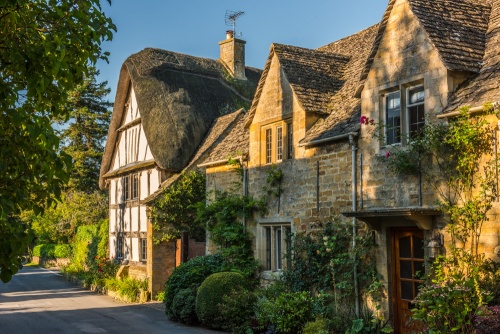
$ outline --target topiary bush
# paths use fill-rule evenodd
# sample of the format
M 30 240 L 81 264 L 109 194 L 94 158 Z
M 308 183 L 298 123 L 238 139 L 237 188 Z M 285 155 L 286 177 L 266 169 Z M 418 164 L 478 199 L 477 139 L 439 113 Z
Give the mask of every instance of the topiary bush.
M 196 300 L 196 313 L 201 323 L 208 327 L 216 329 L 221 329 L 224 325 L 224 318 L 220 315 L 219 304 L 223 303 L 223 298 L 231 293 L 232 291 L 242 289 L 245 287 L 245 279 L 242 274 L 234 272 L 219 272 L 211 275 L 205 279 L 198 289 Z
M 201 285 L 206 278 L 212 274 L 222 271 L 225 263 L 221 255 L 216 254 L 214 255 L 208 255 L 194 258 L 186 262 L 175 268 L 165 285 L 164 304 L 165 302 L 165 312 L 168 317 L 173 320 L 175 319 L 173 305 L 173 301 L 175 297 L 181 290 L 191 288 L 194 284 L 196 288 Z
M 172 302 L 172 312 L 171 320 L 180 321 L 186 324 L 196 324 L 198 321 L 195 306 L 197 289 L 198 285 L 194 284 L 189 288 L 185 289 L 181 289 L 175 296 Z
M 257 301 L 257 296 L 255 292 L 244 289 L 239 289 L 237 290 L 233 290 L 223 297 L 223 301 L 219 305 L 218 309 L 219 309 L 222 325 L 222 330 L 236 334 L 242 334 L 253 333 L 253 328 L 258 326 L 255 317 L 255 313 Z
M 53 244 L 42 244 L 35 246 L 33 250 L 33 255 L 35 256 L 49 258 L 55 258 L 55 250 L 57 245 Z
M 71 250 L 70 245 L 68 244 L 58 244 L 60 245 L 56 245 L 54 249 L 54 257 L 57 258 L 67 258 L 70 256 Z

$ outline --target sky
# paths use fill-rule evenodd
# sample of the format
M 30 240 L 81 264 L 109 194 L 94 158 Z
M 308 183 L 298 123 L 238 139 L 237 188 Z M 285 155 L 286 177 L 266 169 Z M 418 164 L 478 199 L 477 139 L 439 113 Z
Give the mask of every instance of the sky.
M 102 50 L 110 52 L 109 63 L 100 60 L 97 65 L 100 72 L 99 81 L 108 81 L 108 86 L 112 91 L 107 98 L 113 102 L 121 66 L 127 57 L 147 47 L 158 48 L 205 58 L 219 59 L 219 41 L 225 40 L 225 31 L 233 28 L 225 23 L 226 11 L 245 12 L 236 20 L 236 31 L 246 43 L 246 65 L 262 69 L 268 56 L 270 46 L 273 42 L 309 48 L 317 48 L 362 30 L 380 21 L 387 4 L 388 0 L 140 0 L 113 0 L 110 7 L 106 1 L 102 1 L 102 7 L 107 16 L 111 17 L 117 28 L 112 41 L 103 43 Z

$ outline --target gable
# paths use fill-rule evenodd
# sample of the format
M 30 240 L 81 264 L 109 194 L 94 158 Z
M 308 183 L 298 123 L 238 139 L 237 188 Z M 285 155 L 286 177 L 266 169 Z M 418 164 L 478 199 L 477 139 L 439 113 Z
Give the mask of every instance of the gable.
M 376 55 L 379 51 L 380 43 L 386 32 L 390 17 L 401 14 L 401 6 L 406 2 L 405 9 L 418 19 L 428 37 L 431 44 L 437 49 L 439 57 L 448 70 L 454 71 L 477 72 L 481 66 L 481 59 L 484 52 L 485 44 L 484 36 L 488 25 L 489 8 L 483 4 L 483 0 L 435 0 L 431 1 L 423 0 L 390 0 L 383 17 L 369 57 L 361 74 L 361 83 L 366 79 L 371 68 Z M 360 93 L 361 87 L 357 92 Z

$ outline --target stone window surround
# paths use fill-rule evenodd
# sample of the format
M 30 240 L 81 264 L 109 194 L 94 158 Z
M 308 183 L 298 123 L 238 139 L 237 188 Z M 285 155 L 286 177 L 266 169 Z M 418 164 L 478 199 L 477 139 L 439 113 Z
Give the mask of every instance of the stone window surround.
M 381 149 L 387 148 L 393 146 L 403 145 L 408 145 L 409 141 L 409 131 L 410 127 L 408 109 L 410 106 L 408 102 L 409 98 L 409 91 L 420 86 L 425 87 L 423 79 L 413 80 L 407 82 L 403 82 L 398 85 L 393 85 L 379 90 L 379 118 L 382 124 L 386 124 L 386 97 L 399 91 L 400 101 L 400 125 L 401 137 L 399 143 L 390 144 L 386 144 L 386 135 L 385 128 L 381 127 L 379 135 L 380 140 L 379 145 Z M 425 104 L 425 88 L 424 89 L 424 106 Z M 385 155 L 385 152 L 380 153 Z
M 281 227 L 285 229 L 289 229 L 289 233 L 294 233 L 293 218 L 289 217 L 276 217 L 274 218 L 261 218 L 257 220 L 256 252 L 257 258 L 264 269 L 265 272 L 280 272 L 283 267 L 286 267 L 286 262 L 284 256 L 287 249 L 286 240 L 286 233 L 281 232 L 281 239 L 282 245 L 281 252 L 283 256 L 281 268 L 277 266 L 276 259 L 275 228 Z M 271 241 L 270 239 L 271 247 L 270 249 L 271 255 L 269 259 L 268 241 L 266 237 L 266 231 L 271 231 Z M 269 262 L 271 262 L 270 269 L 269 266 Z
M 269 165 L 274 163 L 278 163 L 291 158 L 293 149 L 289 147 L 290 143 L 288 131 L 293 130 L 292 119 L 285 119 L 287 120 L 282 120 L 263 125 L 260 127 L 261 141 L 260 149 L 261 155 L 261 165 Z M 281 142 L 281 159 L 279 158 L 278 149 L 278 142 Z M 277 140 L 278 128 L 281 128 L 281 141 Z M 269 159 L 268 150 L 269 145 L 271 148 L 271 159 Z M 271 143 L 267 143 L 267 138 L 271 137 Z M 271 130 L 271 134 L 269 137 L 269 130 Z

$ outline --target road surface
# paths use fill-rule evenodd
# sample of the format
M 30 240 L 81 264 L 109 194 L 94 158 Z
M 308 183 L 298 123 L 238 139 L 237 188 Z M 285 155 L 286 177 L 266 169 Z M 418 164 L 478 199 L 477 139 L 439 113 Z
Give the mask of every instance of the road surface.
M 110 297 L 84 290 L 67 281 L 56 272 L 40 268 L 26 267 L 15 275 L 8 284 L 0 283 L 0 334 L 59 333 L 144 333 L 195 334 L 222 333 L 207 330 L 202 328 L 185 326 L 169 321 L 157 304 L 126 304 L 115 300 Z

